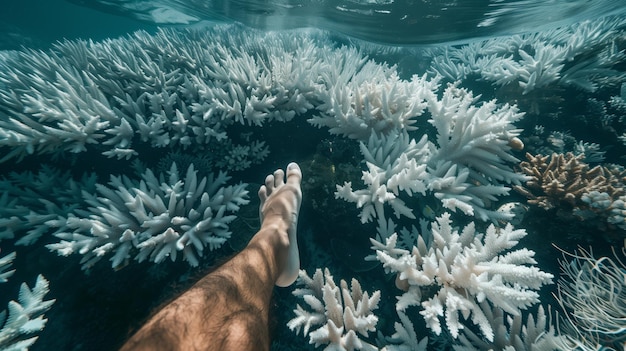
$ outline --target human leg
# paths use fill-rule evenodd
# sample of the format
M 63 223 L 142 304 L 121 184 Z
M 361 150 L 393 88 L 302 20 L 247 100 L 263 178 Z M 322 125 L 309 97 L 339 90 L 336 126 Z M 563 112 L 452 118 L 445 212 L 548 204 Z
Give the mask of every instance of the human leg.
M 259 191 L 260 205 L 261 228 L 242 251 L 211 273 L 204 277 L 178 298 L 157 312 L 120 350 L 268 350 L 270 342 L 268 325 L 269 319 L 269 305 L 274 285 L 287 286 L 293 283 L 297 277 L 299 266 L 299 259 L 296 238 L 296 227 L 302 195 L 300 185 L 302 176 L 298 164 L 292 163 L 287 166 L 287 180 L 283 171 L 279 170 L 268 176 Z

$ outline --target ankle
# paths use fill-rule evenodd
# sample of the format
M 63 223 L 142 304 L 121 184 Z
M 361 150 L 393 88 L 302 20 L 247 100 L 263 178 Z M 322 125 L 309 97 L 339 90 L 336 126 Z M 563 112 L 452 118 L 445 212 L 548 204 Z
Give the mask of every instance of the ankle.
M 264 217 L 261 226 L 260 231 L 266 230 L 281 233 L 287 233 L 290 227 L 290 223 L 281 215 L 275 214 L 269 214 Z

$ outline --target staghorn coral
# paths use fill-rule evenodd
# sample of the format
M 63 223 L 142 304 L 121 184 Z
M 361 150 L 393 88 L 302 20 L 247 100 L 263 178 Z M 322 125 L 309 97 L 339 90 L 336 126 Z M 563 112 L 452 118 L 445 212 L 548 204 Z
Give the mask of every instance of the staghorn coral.
M 549 31 L 504 37 L 491 38 L 487 40 L 474 42 L 458 47 L 442 47 L 431 49 L 432 61 L 430 71 L 433 75 L 440 75 L 451 81 L 465 80 L 471 76 L 490 82 L 494 85 L 510 87 L 524 94 L 529 94 L 534 91 L 544 91 L 554 85 L 572 86 L 585 91 L 594 91 L 600 87 L 620 83 L 625 75 L 617 69 L 626 56 L 616 43 L 624 33 L 625 21 L 621 16 L 610 16 L 599 19 L 585 21 Z
M 440 100 L 435 95 L 426 98 L 431 123 L 437 130 L 436 139 L 432 141 L 424 134 L 417 142 L 405 130 L 383 135 L 372 134 L 367 143 L 361 141 L 361 149 L 367 168 L 362 177 L 366 189 L 353 190 L 351 181 L 337 186 L 336 197 L 354 203 L 362 209 L 360 217 L 363 224 L 375 218 L 385 218 L 384 205 L 389 203 L 398 219 L 401 215 L 411 218 L 416 218 L 411 209 L 406 206 L 407 199 L 418 194 L 424 196 L 427 192 L 439 200 L 444 207 L 453 211 L 459 210 L 465 214 L 487 221 L 507 220 L 512 218 L 511 213 L 497 212 L 492 204 L 500 197 L 509 194 L 508 184 L 520 184 L 527 177 L 516 172 L 508 165 L 519 161 L 512 155 L 512 148 L 524 148 L 518 137 L 521 130 L 515 128 L 514 123 L 524 116 L 514 106 L 506 105 L 498 107 L 494 100 L 475 106 L 476 99 L 470 91 L 449 84 Z
M 343 55 L 365 61 L 356 51 L 347 49 L 335 51 L 324 47 L 328 40 L 322 35 L 301 35 L 300 40 L 294 40 L 288 35 L 266 35 L 234 30 L 232 26 L 217 26 L 207 32 L 163 30 L 153 35 L 140 31 L 129 37 L 98 42 L 84 41 L 68 41 L 56 44 L 51 51 L 24 50 L 4 57 L 0 62 L 0 143 L 6 152 L 0 160 L 21 159 L 32 154 L 76 153 L 95 150 L 108 157 L 127 159 L 138 155 L 137 146 L 145 143 L 154 148 L 174 147 L 185 149 L 205 150 L 203 146 L 214 140 L 223 141 L 229 138 L 226 129 L 235 124 L 259 126 L 268 121 L 287 121 L 312 109 L 319 98 L 320 83 L 317 77 Z M 335 77 L 327 77 L 331 85 Z
M 8 315 L 6 310 L 0 311 L 0 349 L 7 351 L 20 351 L 27 350 L 39 337 L 31 335 L 43 329 L 47 321 L 43 314 L 54 304 L 55 300 L 43 300 L 44 296 L 49 293 L 49 283 L 42 275 L 38 275 L 36 281 L 35 286 L 31 289 L 24 282 L 20 287 L 18 301 L 10 301 L 8 305 Z M 0 258 L 0 283 L 4 283 L 16 270 L 6 271 L 12 263 L 16 256 L 14 252 Z
M 111 255 L 112 267 L 116 269 L 123 267 L 134 252 L 137 261 L 149 260 L 158 263 L 169 257 L 173 262 L 180 251 L 191 266 L 199 265 L 198 257 L 203 255 L 205 249 L 213 250 L 220 247 L 231 235 L 227 225 L 236 218 L 234 214 L 240 206 L 248 203 L 246 184 L 222 187 L 230 179 L 225 173 L 199 178 L 192 164 L 182 178 L 174 162 L 168 173 L 157 176 L 148 168 L 138 181 L 124 176 L 112 176 L 109 185 L 97 184 L 96 188 L 99 196 L 83 192 L 84 201 L 91 206 L 87 209 L 76 209 L 68 214 L 45 222 L 49 227 L 57 228 L 54 234 L 61 242 L 46 245 L 50 250 L 64 256 L 76 253 L 83 255 L 81 262 L 83 269 L 87 269 L 106 255 Z
M 291 330 L 299 333 L 301 329 L 304 336 L 309 336 L 310 342 L 316 346 L 328 344 L 327 350 L 377 350 L 377 348 L 357 336 L 357 333 L 367 339 L 369 332 L 374 332 L 379 318 L 372 313 L 377 309 L 380 298 L 380 290 L 370 294 L 363 291 L 358 281 L 353 278 L 350 289 L 343 279 L 338 287 L 328 269 L 317 269 L 313 277 L 309 277 L 304 270 L 300 271 L 297 284 L 304 287 L 293 290 L 293 294 L 302 298 L 313 311 L 309 312 L 299 305 L 294 311 L 296 316 L 286 324 Z
M 473 221 L 461 230 L 453 228 L 449 213 L 445 213 L 432 223 L 431 238 L 419 235 L 411 250 L 397 247 L 398 234 L 393 234 L 382 243 L 371 239 L 377 260 L 381 262 L 387 274 L 397 274 L 398 284 L 405 291 L 396 304 L 397 311 L 404 311 L 411 306 L 421 306 L 420 314 L 424 319 L 428 328 L 438 335 L 442 333 L 444 327 L 448 330 L 453 338 L 457 338 L 461 330 L 465 328 L 464 321 L 471 318 L 471 323 L 477 326 L 486 340 L 493 341 L 495 334 L 494 328 L 487 315 L 482 302 L 488 302 L 503 309 L 508 314 L 516 316 L 523 310 L 540 301 L 537 291 L 543 285 L 551 283 L 553 276 L 535 266 L 534 251 L 526 249 L 511 250 L 527 232 L 522 229 L 515 229 L 509 224 L 504 228 L 496 228 L 493 224 L 489 226 L 484 234 L 476 232 Z
M 564 346 L 567 341 L 566 337 L 558 334 L 544 310 L 543 306 L 540 305 L 535 315 L 527 312 L 525 318 L 520 314 L 513 316 L 506 316 L 501 308 L 490 306 L 484 302 L 480 304 L 495 332 L 494 340 L 491 342 L 485 340 L 468 329 L 463 329 L 463 334 L 459 336 L 460 343 L 453 345 L 455 351 L 480 351 L 496 350 L 519 351 L 530 351 L 539 350 L 543 351 L 564 350 Z M 524 319 L 526 319 L 526 324 L 522 324 Z
M 91 193 L 95 191 L 97 178 L 95 173 L 86 173 L 79 179 L 74 179 L 68 170 L 64 172 L 43 164 L 38 172 L 12 172 L 5 178 L 0 178 L 0 231 L 0 240 L 15 239 L 15 245 L 31 245 L 38 241 L 41 236 L 52 231 L 50 227 L 46 222 L 61 216 L 65 216 L 74 210 L 87 206 L 82 196 L 82 192 Z
M 514 189 L 528 198 L 528 203 L 539 207 L 545 210 L 557 210 L 557 214 L 564 218 L 576 218 L 583 221 L 594 219 L 600 219 L 600 223 L 606 228 L 606 223 L 620 227 L 624 227 L 624 217 L 621 212 L 621 199 L 626 193 L 626 171 L 619 167 L 598 165 L 593 167 L 584 162 L 584 155 L 576 156 L 572 153 L 560 154 L 555 153 L 550 156 L 534 155 L 526 153 L 527 161 L 520 163 L 521 170 L 531 178 L 524 186 L 515 186 Z

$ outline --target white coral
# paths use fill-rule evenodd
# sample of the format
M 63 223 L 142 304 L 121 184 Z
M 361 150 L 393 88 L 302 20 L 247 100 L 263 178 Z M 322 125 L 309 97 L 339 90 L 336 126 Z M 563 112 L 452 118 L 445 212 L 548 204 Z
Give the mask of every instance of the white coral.
M 363 208 L 360 216 L 362 223 L 368 222 L 375 218 L 385 218 L 383 204 L 389 204 L 393 209 L 396 217 L 403 215 L 411 218 L 415 218 L 411 210 L 399 196 L 402 191 L 410 196 L 416 193 L 425 194 L 427 178 L 425 160 L 429 151 L 426 137 L 418 143 L 411 139 L 406 132 L 402 132 L 379 137 L 374 134 L 370 136 L 368 144 L 361 143 L 361 151 L 364 156 L 368 171 L 363 172 L 362 178 L 368 189 L 353 190 L 350 182 L 346 182 L 343 186 L 337 185 L 336 197 L 347 201 L 356 203 L 357 208 Z
M 518 315 L 520 311 L 538 302 L 537 290 L 543 285 L 551 282 L 553 276 L 532 265 L 537 264 L 533 258 L 534 252 L 526 249 L 520 249 L 501 254 L 517 244 L 519 239 L 527 235 L 523 229 L 515 230 L 511 225 L 498 229 L 493 224 L 489 226 L 485 234 L 476 233 L 473 222 L 468 225 L 460 232 L 452 227 L 449 213 L 445 213 L 432 224 L 432 242 L 426 243 L 421 235 L 410 251 L 396 247 L 397 234 L 392 235 L 384 244 L 371 239 L 379 261 L 382 262 L 387 273 L 398 274 L 398 280 L 408 283 L 408 289 L 399 299 L 396 307 L 400 312 L 412 305 L 421 305 L 423 309 L 420 313 L 424 318 L 429 328 L 439 335 L 442 331 L 441 318 L 445 316 L 445 325 L 455 339 L 464 327 L 459 317 L 470 318 L 488 340 L 492 341 L 495 333 L 479 303 L 486 300 L 513 315 Z M 439 289 L 435 296 L 425 299 L 422 295 L 422 288 L 436 285 Z
M 344 78 L 346 82 L 341 81 L 345 74 L 339 76 L 327 93 L 321 95 L 323 102 L 317 109 L 322 112 L 322 116 L 314 117 L 308 120 L 312 124 L 319 127 L 329 127 L 330 133 L 344 135 L 350 138 L 361 140 L 367 140 L 371 134 L 385 135 L 402 130 L 415 130 L 416 118 L 423 114 L 426 106 L 426 98 L 433 95 L 438 86 L 438 79 L 428 80 L 424 77 L 414 76 L 410 81 L 402 80 L 398 77 L 395 67 L 390 68 L 370 61 L 362 65 L 356 66 L 359 70 L 354 72 L 353 76 Z
M 226 139 L 225 127 L 237 123 L 259 126 L 268 121 L 290 121 L 294 116 L 303 114 L 320 104 L 321 90 L 330 89 L 337 77 L 327 76 L 329 87 L 322 82 L 321 76 L 345 57 L 364 62 L 365 58 L 354 49 L 332 49 L 324 35 L 263 33 L 248 31 L 233 31 L 233 26 L 216 26 L 206 32 L 163 30 L 153 35 L 138 31 L 130 37 L 100 42 L 75 41 L 59 43 L 50 51 L 21 51 L 11 55 L 1 55 L 3 63 L 0 78 L 0 145 L 10 150 L 0 158 L 0 162 L 15 158 L 20 159 L 33 154 L 79 153 L 100 145 L 104 156 L 126 159 L 137 155 L 135 144 L 146 143 L 153 147 L 199 147 L 212 141 Z
M 81 261 L 84 270 L 111 253 L 112 268 L 122 267 L 136 250 L 135 259 L 139 261 L 148 260 L 158 263 L 169 257 L 172 261 L 176 259 L 179 250 L 192 267 L 198 265 L 198 256 L 202 256 L 205 249 L 213 250 L 221 246 L 231 235 L 227 225 L 236 218 L 232 213 L 238 211 L 240 206 L 248 203 L 246 184 L 221 187 L 229 179 L 224 172 L 214 176 L 198 178 L 192 164 L 187 170 L 185 177 L 181 177 L 174 163 L 167 175 L 161 174 L 158 178 L 149 170 L 142 174 L 139 181 L 124 176 L 120 177 L 111 176 L 110 186 L 97 184 L 98 196 L 83 192 L 84 200 L 91 206 L 88 210 L 82 209 L 74 211 L 67 216 L 48 221 L 47 225 L 59 228 L 55 234 L 62 241 L 46 246 L 64 257 L 76 252 L 84 256 Z
M 20 287 L 20 289 L 18 301 L 10 301 L 8 305 L 8 317 L 7 310 L 0 311 L 0 349 L 7 351 L 19 351 L 27 349 L 37 340 L 37 336 L 24 337 L 43 329 L 47 321 L 43 314 L 51 307 L 55 300 L 43 300 L 44 296 L 49 292 L 49 283 L 43 276 L 39 275 L 34 286 L 31 290 L 24 282 Z
M 491 38 L 481 42 L 475 42 L 459 47 L 451 47 L 432 49 L 431 73 L 445 77 L 451 81 L 465 80 L 468 76 L 476 75 L 496 85 L 517 85 L 523 94 L 554 84 L 574 86 L 589 91 L 594 91 L 606 77 L 623 78 L 623 74 L 613 68 L 624 60 L 624 53 L 617 49 L 615 42 L 623 33 L 623 18 L 618 16 L 609 16 L 590 21 L 583 21 L 572 25 L 538 33 Z
M 8 270 L 16 256 L 16 252 L 11 252 L 13 253 L 8 254 L 1 258 L 0 259 L 0 283 L 2 283 L 7 282 L 8 278 L 12 276 L 15 272 L 15 269 Z
M 359 338 L 359 336 L 368 337 L 368 333 L 375 331 L 378 318 L 372 312 L 377 309 L 380 298 L 380 291 L 376 291 L 370 296 L 368 292 L 363 292 L 358 281 L 353 278 L 350 289 L 343 279 L 337 287 L 329 270 L 317 269 L 313 277 L 309 277 L 304 270 L 300 271 L 298 282 L 303 288 L 295 289 L 293 294 L 304 299 L 311 311 L 307 310 L 299 305 L 295 311 L 296 317 L 289 321 L 287 326 L 298 333 L 302 330 L 304 335 L 309 335 L 310 343 L 316 346 L 329 344 L 325 350 L 377 350 L 376 347 Z
M 43 165 L 38 172 L 11 172 L 7 178 L 0 178 L 0 229 L 0 239 L 12 239 L 16 237 L 15 245 L 30 245 L 34 243 L 43 235 L 52 231 L 46 222 L 61 216 L 66 216 L 75 209 L 86 205 L 81 194 L 83 191 L 89 193 L 95 191 L 96 175 L 92 173 L 84 174 L 79 180 L 72 177 L 69 171 L 63 172 Z
M 403 193 L 410 197 L 419 194 L 431 193 L 442 202 L 443 206 L 453 211 L 457 210 L 485 221 L 509 220 L 513 214 L 490 209 L 500 196 L 508 195 L 510 189 L 507 184 L 520 184 L 527 177 L 515 172 L 509 165 L 520 161 L 511 154 L 511 144 L 519 141 L 518 136 L 521 131 L 513 126 L 523 115 L 515 106 L 505 105 L 498 108 L 494 100 L 478 106 L 472 92 L 451 85 L 446 88 L 441 99 L 431 95 L 426 99 L 431 117 L 429 121 L 437 130 L 437 137 L 435 142 L 429 140 L 426 134 L 418 141 L 411 138 L 406 130 L 381 135 L 371 134 L 367 143 L 361 141 L 361 150 L 368 170 L 363 172 L 362 179 L 367 188 L 354 190 L 351 182 L 338 187 L 335 196 L 354 203 L 361 209 L 361 222 L 384 217 L 384 204 L 390 205 L 397 217 L 404 216 L 415 219 L 411 209 L 406 206 Z
M 505 315 L 501 309 L 497 307 L 491 306 L 485 301 L 480 304 L 495 334 L 493 341 L 488 341 L 468 329 L 464 329 L 462 334 L 458 337 L 458 344 L 453 345 L 455 351 L 478 351 L 499 350 L 522 351 L 530 351 L 537 350 L 548 351 L 569 349 L 564 347 L 567 340 L 564 336 L 559 335 L 556 331 L 550 320 L 550 316 L 545 313 L 543 306 L 540 305 L 536 314 L 526 313 L 526 323 L 523 325 L 523 319 L 521 314 L 510 316 Z

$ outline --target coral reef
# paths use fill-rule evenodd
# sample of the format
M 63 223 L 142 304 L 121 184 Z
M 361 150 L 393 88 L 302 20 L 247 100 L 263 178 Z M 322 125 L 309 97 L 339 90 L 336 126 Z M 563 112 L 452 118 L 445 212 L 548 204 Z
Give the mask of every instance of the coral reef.
M 490 209 L 499 196 L 508 195 L 510 188 L 504 184 L 519 184 L 527 178 L 516 172 L 508 165 L 519 161 L 511 154 L 512 147 L 523 148 L 521 141 L 517 137 L 520 131 L 512 125 L 524 115 L 513 106 L 505 105 L 498 108 L 494 101 L 477 106 L 472 105 L 476 100 L 471 92 L 451 85 L 445 89 L 441 100 L 431 95 L 426 101 L 431 118 L 429 122 L 437 129 L 436 141 L 430 141 L 426 134 L 418 141 L 410 137 L 407 130 L 380 136 L 372 134 L 367 143 L 361 142 L 361 148 L 368 170 L 364 172 L 362 177 L 367 189 L 353 190 L 351 181 L 338 186 L 335 196 L 355 203 L 361 210 L 360 220 L 364 223 L 376 218 L 385 218 L 384 204 L 390 204 L 397 219 L 402 215 L 411 218 L 416 218 L 400 196 L 403 191 L 409 198 L 415 194 L 426 195 L 427 191 L 442 202 L 443 207 L 454 211 L 458 209 L 466 215 L 474 216 L 484 221 L 494 221 L 513 218 L 511 214 Z
M 36 341 L 38 337 L 31 334 L 43 330 L 48 318 L 44 318 L 44 314 L 54 304 L 55 300 L 44 300 L 44 296 L 49 293 L 49 283 L 43 276 L 39 275 L 36 280 L 35 286 L 31 289 L 24 282 L 20 287 L 18 301 L 10 301 L 8 305 L 8 315 L 6 310 L 0 311 L 0 349 L 8 351 L 15 351 L 26 350 Z M 6 279 L 13 274 L 15 270 L 6 271 L 16 256 L 14 252 L 0 258 L 0 283 L 6 282 Z
M 311 310 L 310 312 L 298 305 L 295 311 L 296 317 L 287 323 L 289 328 L 297 333 L 301 330 L 304 336 L 309 336 L 310 342 L 316 346 L 329 344 L 326 349 L 347 350 L 377 350 L 376 347 L 359 338 L 357 334 L 367 338 L 369 332 L 375 331 L 378 318 L 372 312 L 377 309 L 380 298 L 380 290 L 370 294 L 363 291 L 358 281 L 353 278 L 350 289 L 343 279 L 338 287 L 328 269 L 317 269 L 313 276 L 309 277 L 305 271 L 301 270 L 298 279 L 297 284 L 304 287 L 293 290 L 293 295 L 302 297 Z
M 186 171 L 184 178 L 180 174 L 174 162 L 168 173 L 157 176 L 149 169 L 144 172 L 139 181 L 123 176 L 111 176 L 109 186 L 97 184 L 96 189 L 100 196 L 83 192 L 84 202 L 90 205 L 88 210 L 80 209 L 46 222 L 48 226 L 56 228 L 54 235 L 60 238 L 60 242 L 46 245 L 49 249 L 65 256 L 75 253 L 83 255 L 81 262 L 85 270 L 110 253 L 112 266 L 115 270 L 124 266 L 134 250 L 138 251 L 134 258 L 139 262 L 148 260 L 159 263 L 168 257 L 174 262 L 179 251 L 190 265 L 196 266 L 206 247 L 211 251 L 221 246 L 232 235 L 227 226 L 233 219 L 240 206 L 248 203 L 246 183 L 222 187 L 230 178 L 224 173 L 198 178 L 192 164 Z
M 623 17 L 615 16 L 580 23 L 544 32 L 493 38 L 483 41 L 478 41 L 459 47 L 435 48 L 432 53 L 431 73 L 440 75 L 451 81 L 465 80 L 471 77 L 490 82 L 497 86 L 515 86 L 524 95 L 556 84 L 574 87 L 588 91 L 594 91 L 600 86 L 621 83 L 625 75 L 615 68 L 625 59 L 624 52 L 617 47 L 615 42 L 622 35 L 625 23 Z
M 509 314 L 515 316 L 520 314 L 522 310 L 539 302 L 537 290 L 543 285 L 551 283 L 553 276 L 532 265 L 536 264 L 533 251 L 525 249 L 510 251 L 526 233 L 523 229 L 514 229 L 510 224 L 498 230 L 493 224 L 489 226 L 484 234 L 477 234 L 473 222 L 459 231 L 453 228 L 449 214 L 445 213 L 433 222 L 430 235 L 426 233 L 419 235 L 409 250 L 397 246 L 397 235 L 394 234 L 382 243 L 372 239 L 373 247 L 376 251 L 376 259 L 382 263 L 387 274 L 397 274 L 398 284 L 406 292 L 397 299 L 396 309 L 404 312 L 409 306 L 418 305 L 422 307 L 420 314 L 424 319 L 428 328 L 436 334 L 440 334 L 444 325 L 453 338 L 458 338 L 460 330 L 465 328 L 461 318 L 468 319 L 480 329 L 483 337 L 489 341 L 494 341 L 494 330 L 480 304 L 484 301 L 499 307 Z M 426 292 L 434 286 L 436 291 L 431 296 Z M 440 319 L 445 316 L 445 323 L 443 326 Z
M 524 186 L 515 186 L 514 189 L 528 198 L 528 203 L 539 207 L 545 210 L 555 210 L 558 216 L 565 220 L 576 219 L 580 221 L 595 222 L 598 228 L 607 231 L 613 230 L 610 226 L 624 228 L 623 197 L 626 192 L 626 172 L 621 167 L 599 165 L 592 167 L 584 161 L 584 155 L 576 157 L 573 153 L 559 154 L 553 154 L 549 156 L 538 155 L 534 156 L 526 153 L 527 161 L 520 163 L 521 170 L 530 177 Z
M 584 345 L 579 339 L 600 341 L 607 334 L 622 340 L 621 326 L 589 322 L 604 317 L 584 309 L 603 298 L 620 303 L 605 287 L 618 284 L 623 268 L 615 261 L 582 254 L 564 268 L 561 301 L 573 325 L 561 337 L 543 309 L 527 311 L 540 303 L 538 290 L 554 278 L 538 266 L 534 250 L 515 247 L 527 232 L 508 223 L 527 208 L 510 194 L 511 187 L 529 199 L 529 204 L 561 220 L 577 219 L 581 223 L 622 235 L 626 229 L 626 172 L 618 166 L 604 163 L 612 154 L 599 140 L 581 140 L 568 131 L 554 130 L 554 124 L 564 113 L 543 116 L 540 112 L 546 105 L 563 107 L 565 91 L 577 90 L 598 118 L 594 125 L 622 141 L 625 92 L 614 93 L 624 79 L 623 18 L 605 18 L 541 33 L 491 39 L 462 46 L 433 49 L 429 72 L 403 72 L 390 61 L 376 60 L 352 46 L 342 46 L 323 31 L 269 32 L 247 31 L 236 25 L 219 25 L 201 30 L 162 29 L 153 34 L 141 31 L 127 37 L 102 41 L 64 41 L 47 50 L 26 49 L 0 53 L 0 160 L 7 166 L 0 176 L 0 237 L 6 245 L 31 245 L 44 240 L 47 248 L 61 255 L 80 254 L 83 270 L 96 271 L 95 263 L 106 257 L 116 271 L 134 260 L 158 263 L 183 257 L 192 267 L 228 240 L 240 206 L 248 203 L 246 184 L 227 185 L 226 170 L 243 180 L 257 175 L 266 159 L 268 167 L 288 156 L 273 153 L 277 144 L 310 155 L 315 148 L 322 151 L 303 163 L 315 176 L 305 175 L 303 189 L 314 192 L 302 208 L 313 208 L 331 237 L 321 238 L 309 228 L 300 231 L 309 265 L 341 266 L 334 260 L 343 253 L 357 256 L 357 234 L 365 241 L 371 232 L 374 252 L 367 264 L 351 263 L 353 272 L 379 273 L 375 282 L 386 285 L 372 293 L 364 292 L 357 279 L 335 283 L 329 270 L 316 270 L 311 278 L 302 270 L 295 296 L 304 301 L 287 327 L 308 337 L 312 345 L 330 350 L 425 350 L 429 339 L 421 335 L 429 327 L 431 339 L 459 350 L 481 349 L 548 350 Z M 32 290 L 25 286 L 19 302 L 11 303 L 5 329 L 28 331 L 44 326 L 41 314 L 13 317 L 13 311 L 33 309 L 42 313 L 52 302 L 42 300 L 49 287 L 40 277 Z M 399 295 L 389 315 L 379 309 L 390 290 Z M 11 255 L 0 258 L 0 282 L 9 277 Z M 528 160 L 516 168 L 525 142 L 534 153 L 559 152 L 548 156 L 526 154 Z M 301 135 L 324 133 L 323 141 L 304 147 Z M 43 164 L 51 159 L 73 170 L 62 172 Z M 536 127 L 535 134 L 523 139 L 523 125 Z M 481 81 L 470 90 L 461 86 L 473 77 Z M 465 225 L 456 229 L 447 210 Z M 243 246 L 247 237 L 241 234 L 232 248 Z M 526 121 L 520 105 L 536 119 Z M 113 167 L 94 167 L 103 160 Z M 591 338 L 576 328 L 592 330 Z

